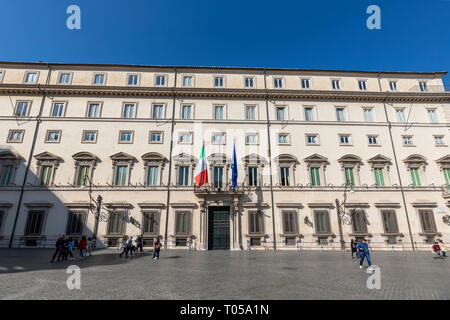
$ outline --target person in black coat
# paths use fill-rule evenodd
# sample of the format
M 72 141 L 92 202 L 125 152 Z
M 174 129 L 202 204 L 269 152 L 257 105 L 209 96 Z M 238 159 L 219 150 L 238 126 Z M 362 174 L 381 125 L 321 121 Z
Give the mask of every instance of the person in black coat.
M 351 252 L 352 258 L 355 258 L 354 255 L 357 251 L 357 244 L 355 240 L 353 239 L 351 239 Z
M 57 255 L 62 251 L 63 243 L 63 235 L 59 235 L 57 240 L 55 244 L 55 251 L 51 260 L 51 263 L 53 263 Z

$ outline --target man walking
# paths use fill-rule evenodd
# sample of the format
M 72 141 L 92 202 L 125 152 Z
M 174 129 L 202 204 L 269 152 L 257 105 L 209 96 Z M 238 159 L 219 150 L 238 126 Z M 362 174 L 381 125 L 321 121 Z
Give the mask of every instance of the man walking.
M 63 238 L 61 234 L 60 234 L 55 244 L 55 251 L 51 260 L 51 263 L 53 263 L 57 255 L 62 251 L 63 243 Z
M 135 241 L 136 243 L 136 253 L 139 249 L 140 253 L 143 253 L 143 235 L 139 235 L 139 237 L 138 235 Z
M 363 239 L 362 242 L 359 243 L 356 248 L 361 253 L 360 266 L 361 270 L 363 268 L 362 265 L 364 261 L 364 259 L 367 259 L 368 265 L 371 270 L 371 264 L 369 248 L 366 239 Z

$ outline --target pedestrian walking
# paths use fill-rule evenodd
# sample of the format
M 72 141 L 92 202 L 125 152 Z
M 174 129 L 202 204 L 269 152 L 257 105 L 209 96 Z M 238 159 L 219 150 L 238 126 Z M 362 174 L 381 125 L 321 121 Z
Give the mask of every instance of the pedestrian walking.
M 70 255 L 70 260 L 74 260 L 74 256 L 73 256 L 72 252 L 74 248 L 74 242 L 72 237 L 69 237 L 68 242 L 68 255 Z
M 355 259 L 354 254 L 357 253 L 357 248 L 356 250 L 357 242 L 353 239 L 351 239 L 351 252 L 352 260 L 354 257 Z
M 57 262 L 62 261 L 67 261 L 68 251 L 68 237 L 65 235 L 63 235 L 62 248 L 61 252 L 60 253 L 58 256 Z
M 133 253 L 135 248 L 133 241 L 133 236 L 130 236 L 129 240 L 128 238 L 127 249 L 127 253 L 130 253 L 130 260 L 133 257 Z
M 369 246 L 368 248 L 367 240 L 363 238 L 362 242 L 359 243 L 356 248 L 360 252 L 361 256 L 360 263 L 360 267 L 362 270 L 362 265 L 365 259 L 367 260 L 369 268 L 371 269 L 371 264 Z
M 448 257 L 446 255 L 446 248 L 442 240 L 439 240 L 439 246 L 442 258 Z
M 433 258 L 438 259 L 440 258 L 443 259 L 443 257 L 441 255 L 441 251 L 439 243 L 436 240 L 434 244 L 432 247 L 434 254 L 435 252 L 435 257 Z
M 62 245 L 63 245 L 62 241 L 63 241 L 62 235 L 61 233 L 58 237 L 58 238 L 55 243 L 55 251 L 52 257 L 51 262 L 52 263 L 53 263 L 56 257 L 62 250 Z
M 122 246 L 122 251 L 119 256 L 120 256 L 120 259 L 124 253 L 127 258 L 128 256 L 127 248 L 128 246 L 128 241 L 127 243 L 128 237 L 126 236 L 127 235 L 123 236 L 122 241 L 121 248 Z
M 89 256 L 91 256 L 92 246 L 93 246 L 92 241 L 92 237 L 88 237 L 87 242 L 87 251 Z
M 153 251 L 153 260 L 158 260 L 159 258 L 159 256 L 160 250 L 162 246 L 160 241 L 158 237 L 156 237 L 154 238 Z
M 143 253 L 143 235 L 138 235 L 140 236 L 137 236 L 135 243 L 136 241 L 136 251 L 139 250 L 140 250 L 140 253 Z
M 85 254 L 87 246 L 87 241 L 86 236 L 83 235 L 81 240 L 80 241 L 78 245 L 79 252 L 79 256 L 81 259 L 85 257 Z

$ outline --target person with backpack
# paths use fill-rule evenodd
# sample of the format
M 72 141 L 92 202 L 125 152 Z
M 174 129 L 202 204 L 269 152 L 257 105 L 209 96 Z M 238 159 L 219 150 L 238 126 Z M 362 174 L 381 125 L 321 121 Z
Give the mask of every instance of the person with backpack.
M 60 234 L 55 244 L 55 251 L 52 258 L 50 263 L 53 263 L 57 255 L 62 251 L 63 241 L 63 236 L 64 235 Z
M 366 239 L 363 239 L 362 242 L 359 243 L 356 248 L 357 248 L 358 252 L 360 252 L 361 256 L 360 263 L 360 269 L 364 268 L 362 266 L 364 259 L 367 259 L 369 269 L 371 269 L 371 264 L 369 247 Z
M 85 257 L 85 251 L 87 247 L 87 241 L 86 236 L 83 235 L 81 240 L 80 241 L 78 245 L 79 252 L 79 256 L 80 258 L 81 259 Z
M 154 238 L 153 251 L 153 260 L 158 260 L 159 258 L 159 256 L 160 250 L 162 246 L 160 241 L 158 237 L 156 237 Z
M 446 248 L 442 240 L 439 240 L 439 246 L 442 258 L 448 257 L 446 255 Z
M 351 253 L 352 259 L 355 258 L 354 255 L 357 251 L 356 247 L 357 245 L 356 241 L 353 239 L 351 239 Z

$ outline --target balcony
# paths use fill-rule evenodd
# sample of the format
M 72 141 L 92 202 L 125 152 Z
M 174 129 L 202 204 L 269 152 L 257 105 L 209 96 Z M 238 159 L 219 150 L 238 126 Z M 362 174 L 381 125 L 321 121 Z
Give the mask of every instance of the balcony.
M 223 184 L 221 188 L 216 186 L 212 183 L 208 183 L 198 188 L 195 184 L 194 187 L 194 193 L 198 196 L 203 197 L 209 195 L 214 195 L 221 196 L 219 195 L 230 196 L 239 196 L 244 194 L 245 187 L 244 184 L 240 184 L 236 189 L 234 189 L 232 184 L 231 183 Z

